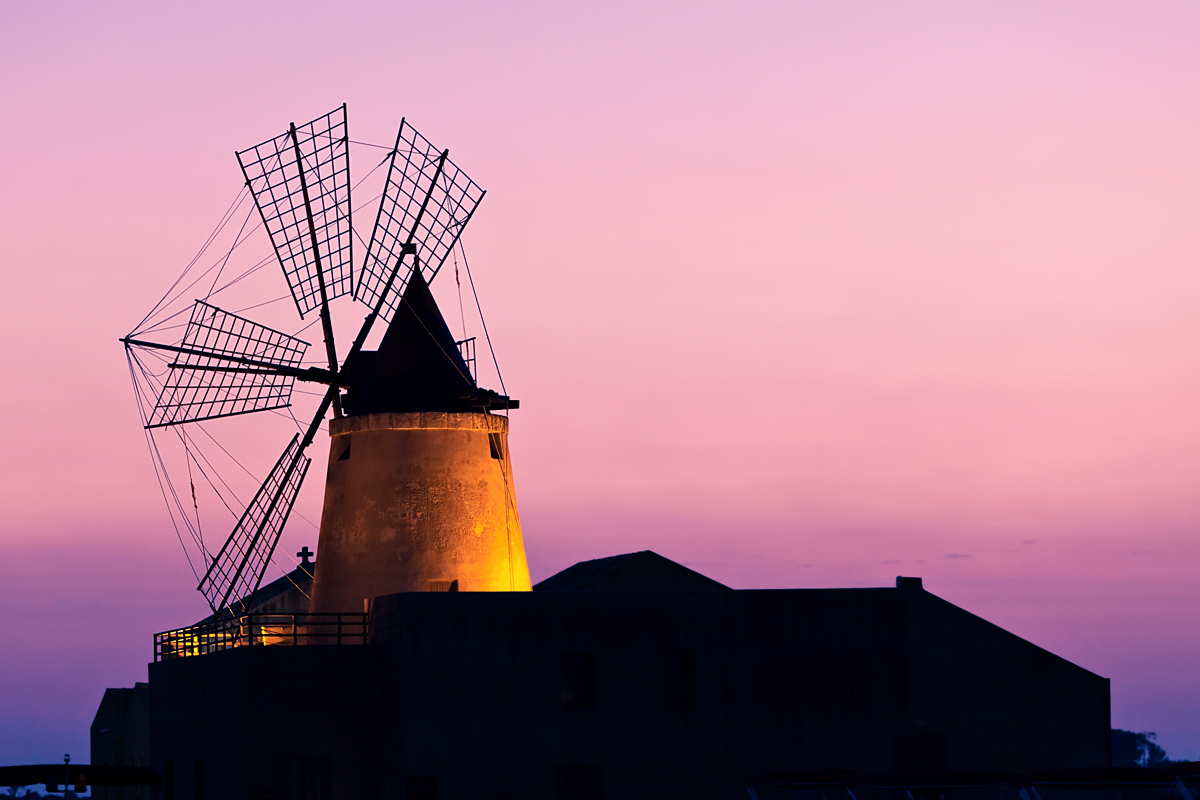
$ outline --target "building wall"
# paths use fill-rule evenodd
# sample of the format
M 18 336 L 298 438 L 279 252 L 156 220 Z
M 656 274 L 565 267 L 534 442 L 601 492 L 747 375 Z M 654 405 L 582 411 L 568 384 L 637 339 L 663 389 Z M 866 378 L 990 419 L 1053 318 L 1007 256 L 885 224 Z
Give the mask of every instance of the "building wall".
M 656 791 L 702 797 L 737 797 L 749 775 L 783 769 L 835 767 L 876 771 L 925 768 L 1027 769 L 1056 766 L 1102 766 L 1108 763 L 1108 682 L 923 591 L 884 589 L 713 592 L 550 593 L 500 599 L 467 595 L 452 598 L 400 595 L 378 599 L 372 640 L 388 654 L 388 753 L 401 754 L 400 774 L 437 776 L 446 797 L 501 795 L 553 797 L 565 771 L 585 766 L 601 777 L 607 797 L 655 796 Z M 664 709 L 667 651 L 695 652 L 695 704 L 691 709 Z M 594 697 L 591 709 L 563 708 L 564 653 L 593 652 Z M 460 752 L 487 752 L 505 741 L 510 754 L 475 772 L 457 768 Z
M 454 584 L 460 591 L 528 591 L 531 586 L 522 537 L 507 441 L 508 419 L 491 413 L 386 413 L 346 417 L 330 422 L 331 444 L 311 608 L 315 612 L 361 612 L 365 599 L 401 591 L 436 591 Z
M 1109 766 L 1111 748 L 1109 682 L 931 594 L 917 591 L 909 599 L 907 640 L 909 685 L 907 714 L 908 731 L 945 731 L 948 741 L 950 766 L 984 766 L 994 759 L 998 766 L 1021 770 L 1063 767 Z M 983 735 L 982 725 L 992 726 L 991 735 Z
M 336 798 L 374 798 L 377 784 L 379 713 L 382 690 L 382 659 L 376 648 L 361 646 L 246 647 L 150 665 L 152 735 L 150 756 L 155 769 L 167 779 L 163 796 L 168 800 L 230 800 L 279 797 L 279 783 L 292 783 L 291 796 L 308 800 L 329 800 L 321 790 L 323 782 L 336 789 Z
M 139 682 L 132 688 L 107 688 L 90 729 L 90 761 L 91 765 L 145 767 L 150 765 L 150 749 L 149 745 L 150 727 L 149 684 Z M 93 796 L 102 800 L 136 800 L 153 797 L 153 788 L 146 786 L 127 787 L 93 787 Z

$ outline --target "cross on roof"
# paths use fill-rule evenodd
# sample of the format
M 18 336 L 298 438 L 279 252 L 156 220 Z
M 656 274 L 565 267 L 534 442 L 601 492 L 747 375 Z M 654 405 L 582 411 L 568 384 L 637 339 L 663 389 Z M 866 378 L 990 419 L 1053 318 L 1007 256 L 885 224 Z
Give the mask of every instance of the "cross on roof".
M 305 545 L 296 555 L 302 558 L 301 566 L 306 567 L 310 565 L 310 558 L 315 554 Z

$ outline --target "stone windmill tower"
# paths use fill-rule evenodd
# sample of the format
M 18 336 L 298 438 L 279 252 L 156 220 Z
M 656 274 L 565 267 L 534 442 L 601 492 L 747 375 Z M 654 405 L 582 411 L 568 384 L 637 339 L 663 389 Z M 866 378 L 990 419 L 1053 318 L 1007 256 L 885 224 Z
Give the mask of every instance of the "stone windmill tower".
M 355 384 L 346 397 L 345 416 L 330 424 L 331 444 L 311 611 L 344 611 L 369 598 L 401 591 L 528 591 L 530 586 L 508 454 L 508 419 L 470 405 L 470 372 L 423 279 L 418 274 L 409 282 L 401 304 L 377 352 L 364 352 L 349 366 Z
M 181 339 L 164 343 L 161 334 L 174 326 L 146 321 L 124 338 L 146 429 L 152 434 L 171 427 L 186 444 L 189 423 L 287 407 L 295 380 L 324 385 L 321 402 L 306 430 L 297 432 L 248 504 L 222 548 L 212 553 L 199 538 L 205 569 L 199 587 L 216 615 L 237 614 L 249 608 L 285 526 L 311 461 L 305 454 L 329 416 L 330 452 L 310 612 L 350 612 L 376 596 L 407 591 L 528 591 L 530 587 L 509 456 L 507 414 L 518 402 L 476 383 L 475 339 L 455 341 L 429 289 L 485 192 L 404 120 L 391 151 L 376 221 L 361 265 L 355 265 L 346 108 L 342 108 L 237 154 L 245 180 L 301 318 L 316 311 L 324 337 L 324 367 L 301 365 L 308 343 L 215 306 L 217 291 L 194 303 Z M 329 302 L 348 294 L 371 309 L 342 360 L 339 356 Z M 388 325 L 376 351 L 363 349 L 374 324 Z M 163 371 L 145 365 L 155 359 L 171 361 Z

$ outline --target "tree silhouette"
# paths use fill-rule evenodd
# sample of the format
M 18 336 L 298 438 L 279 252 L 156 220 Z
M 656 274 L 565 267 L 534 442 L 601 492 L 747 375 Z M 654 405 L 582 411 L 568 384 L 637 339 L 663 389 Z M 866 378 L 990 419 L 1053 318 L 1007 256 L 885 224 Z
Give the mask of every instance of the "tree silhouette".
M 1156 737 L 1155 732 L 1132 732 L 1119 729 L 1111 729 L 1112 753 L 1112 767 L 1159 767 L 1171 762 L 1164 749 L 1153 741 Z

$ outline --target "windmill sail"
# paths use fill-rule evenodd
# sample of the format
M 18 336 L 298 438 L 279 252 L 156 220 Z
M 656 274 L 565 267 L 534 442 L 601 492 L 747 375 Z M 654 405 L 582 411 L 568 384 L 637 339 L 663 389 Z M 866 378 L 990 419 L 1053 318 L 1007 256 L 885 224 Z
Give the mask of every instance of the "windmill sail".
M 251 597 L 258 588 L 292 509 L 311 460 L 304 457 L 298 433 L 293 438 L 249 504 L 198 586 L 216 614 L 230 606 L 230 601 Z
M 432 282 L 486 192 L 404 120 L 397 137 L 375 226 L 355 293 L 356 298 L 374 308 L 386 290 L 381 314 L 386 322 L 390 320 L 403 292 L 406 281 L 402 275 L 388 288 L 389 280 L 408 244 L 414 245 L 426 279 Z
M 194 306 L 182 341 L 177 347 L 130 340 L 126 343 L 172 352 L 174 356 L 148 415 L 145 427 L 153 428 L 284 407 L 289 404 L 294 378 L 303 357 L 309 343 L 198 300 Z
M 322 301 L 352 293 L 353 247 L 346 110 L 344 105 L 337 110 L 258 145 L 236 153 L 244 175 L 266 227 L 301 317 L 322 305 Z
M 209 563 L 198 588 L 216 613 L 239 613 L 257 590 L 291 512 L 311 461 L 304 456 L 329 412 L 340 418 L 342 399 L 350 397 L 371 355 L 362 350 L 377 319 L 391 324 L 407 288 L 426 292 L 486 193 L 422 135 L 402 120 L 389 161 L 376 222 L 360 272 L 355 272 L 347 118 L 344 106 L 237 154 L 239 164 L 301 317 L 319 310 L 328 365 L 301 367 L 309 343 L 199 300 L 195 303 L 182 340 L 167 344 L 141 339 L 172 328 L 183 309 L 123 338 L 143 424 L 150 429 L 289 406 L 296 379 L 326 387 L 306 432 L 293 438 L 239 518 L 228 539 L 214 557 L 198 534 L 195 542 Z M 454 373 L 453 401 L 471 410 L 515 407 L 517 402 L 476 386 L 474 340 L 455 341 L 442 321 L 436 343 L 435 361 L 450 360 Z M 329 301 L 348 293 L 372 307 L 342 363 L 336 349 Z M 147 319 L 181 298 L 174 286 Z M 148 438 L 161 478 L 167 471 L 151 432 Z M 168 508 L 184 511 L 167 476 Z M 430 320 L 419 315 L 413 319 L 428 326 Z M 405 270 L 404 257 L 412 255 L 413 263 Z

